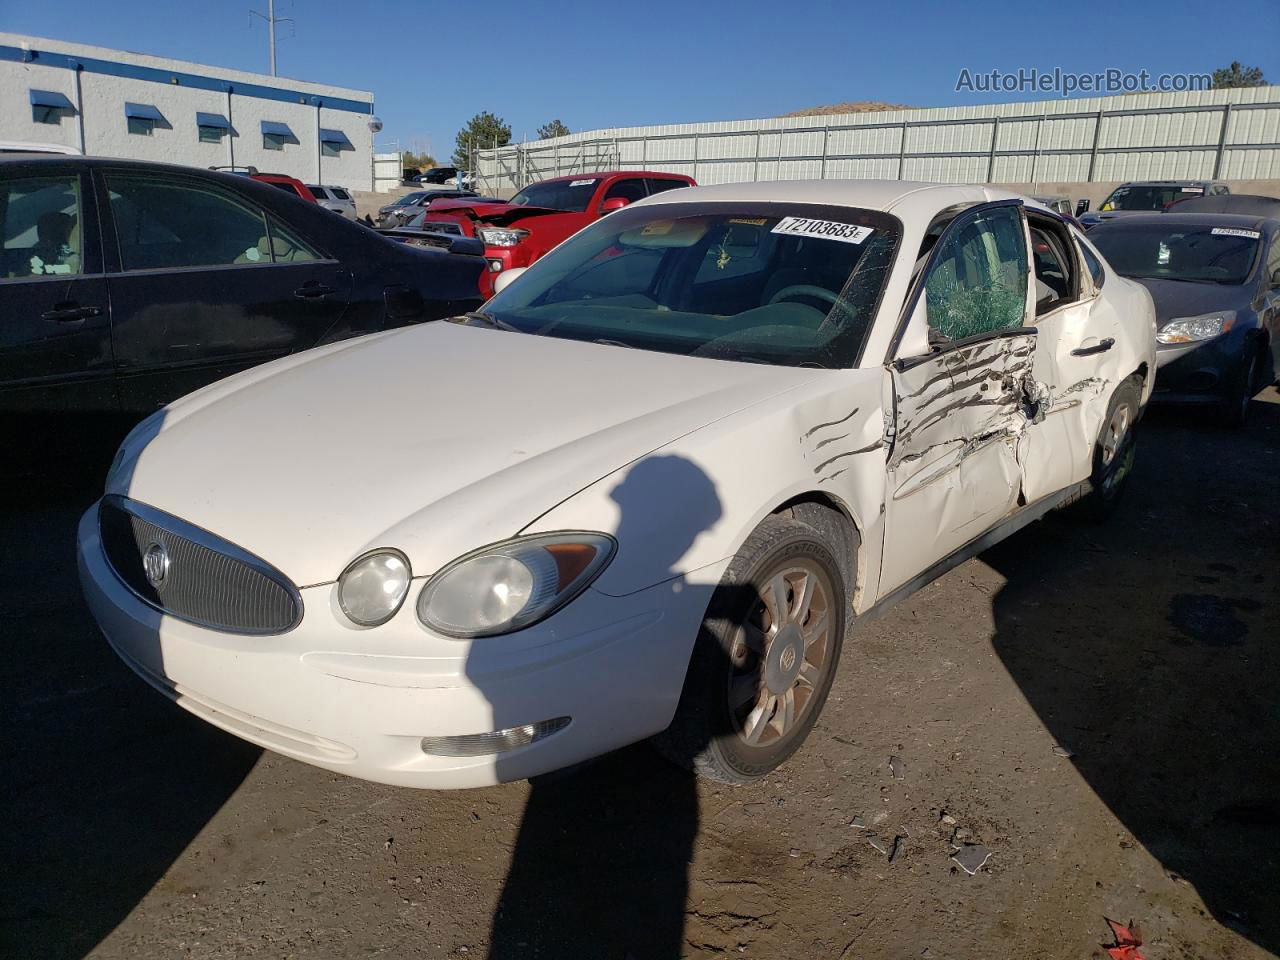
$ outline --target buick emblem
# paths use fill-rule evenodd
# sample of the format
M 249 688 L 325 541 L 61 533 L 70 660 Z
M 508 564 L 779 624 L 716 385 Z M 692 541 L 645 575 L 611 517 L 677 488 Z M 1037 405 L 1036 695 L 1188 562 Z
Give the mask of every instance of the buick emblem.
M 154 587 L 158 587 L 165 579 L 169 569 L 170 559 L 166 549 L 161 543 L 153 542 L 147 546 L 142 559 L 143 568 L 148 581 Z

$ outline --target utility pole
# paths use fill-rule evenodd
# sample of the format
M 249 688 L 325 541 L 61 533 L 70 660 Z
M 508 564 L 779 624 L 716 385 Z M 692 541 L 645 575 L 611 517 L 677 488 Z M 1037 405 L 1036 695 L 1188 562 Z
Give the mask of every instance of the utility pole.
M 268 26 L 269 34 L 270 60 L 270 69 L 272 77 L 277 75 L 276 40 L 276 23 L 281 22 L 294 22 L 292 18 L 277 18 L 274 14 L 274 0 L 268 0 L 268 13 L 264 15 L 257 11 L 250 10 L 250 16 L 257 16 L 265 20 Z

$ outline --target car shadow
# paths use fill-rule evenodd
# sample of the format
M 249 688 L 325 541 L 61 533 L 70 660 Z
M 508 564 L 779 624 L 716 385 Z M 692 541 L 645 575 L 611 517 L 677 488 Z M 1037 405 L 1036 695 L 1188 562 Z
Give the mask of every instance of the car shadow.
M 1276 649 L 1280 592 L 1280 502 L 1275 495 L 1276 450 L 1280 447 L 1280 404 L 1255 402 L 1244 431 L 1226 432 L 1195 411 L 1154 408 L 1141 426 L 1137 464 L 1117 513 L 1103 526 L 1083 525 L 1062 514 L 1035 525 L 982 555 L 1008 581 L 994 598 L 995 650 L 1020 689 L 1059 745 L 1074 754 L 1070 762 L 1130 834 L 1163 866 L 1170 881 L 1191 883 L 1215 919 L 1273 953 L 1280 953 L 1280 753 L 1280 657 Z
M 660 757 L 648 744 L 640 743 L 574 769 L 533 779 L 508 871 L 491 924 L 489 954 L 492 958 L 544 957 L 559 960 L 668 960 L 686 954 L 684 930 L 689 864 L 700 825 L 695 775 Z M 678 456 L 652 456 L 632 465 L 609 493 L 621 511 L 615 535 L 622 545 L 645 540 L 663 560 L 668 579 L 664 587 L 675 592 L 699 591 L 699 606 L 704 609 L 716 587 L 692 585 L 676 574 L 680 560 L 699 535 L 718 520 L 722 509 L 712 480 L 694 463 Z M 679 491 L 679 498 L 664 505 L 664 516 L 654 516 L 652 490 Z M 680 744 L 691 756 L 706 744 Z M 485 690 L 492 702 L 501 691 Z M 483 691 L 483 678 L 472 675 Z
M 90 952 L 161 882 L 168 868 L 234 792 L 257 760 L 259 749 L 208 726 L 149 689 L 111 651 L 82 600 L 76 568 L 76 530 L 81 514 L 100 494 L 110 455 L 95 447 L 91 455 L 51 458 L 37 451 L 23 459 L 23 468 L 0 479 L 0 628 L 6 655 L 0 671 L 0 770 L 0 821 L 5 824 L 0 876 L 0 956 L 77 960 Z M 29 465 L 43 461 L 46 465 L 34 473 Z

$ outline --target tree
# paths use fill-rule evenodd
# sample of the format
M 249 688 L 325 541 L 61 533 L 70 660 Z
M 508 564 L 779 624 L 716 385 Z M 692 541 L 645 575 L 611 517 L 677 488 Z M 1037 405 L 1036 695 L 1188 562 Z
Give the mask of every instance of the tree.
M 511 127 L 494 114 L 486 111 L 474 116 L 463 129 L 458 132 L 456 139 L 456 148 L 452 158 L 452 164 L 459 169 L 468 170 L 473 149 L 485 149 L 508 144 L 511 139 Z
M 420 170 L 424 170 L 429 169 L 437 165 L 435 158 L 431 155 L 427 153 L 416 154 L 407 150 L 402 152 L 402 166 L 406 168 L 416 168 Z
M 537 132 L 539 139 L 547 139 L 564 136 L 571 134 L 569 129 L 560 119 L 556 119 L 539 127 Z
M 1228 88 L 1255 87 L 1265 85 L 1262 68 L 1256 67 L 1243 67 L 1239 61 L 1233 61 L 1230 67 L 1213 71 L 1212 79 L 1212 88 L 1217 89 Z

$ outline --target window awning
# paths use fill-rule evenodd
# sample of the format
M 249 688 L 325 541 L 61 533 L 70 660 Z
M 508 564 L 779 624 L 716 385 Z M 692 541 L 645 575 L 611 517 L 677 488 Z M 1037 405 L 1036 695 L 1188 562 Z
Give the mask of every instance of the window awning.
M 154 105 L 126 102 L 125 105 L 125 114 L 128 118 L 152 120 L 158 123 L 164 123 L 165 119 L 163 115 Z
M 59 92 L 30 89 L 30 105 L 65 110 L 74 111 L 74 106 L 67 96 Z
M 230 130 L 230 124 L 224 115 L 212 113 L 196 112 L 196 122 L 199 127 L 212 127 L 225 130 Z
M 319 133 L 319 140 L 323 143 L 327 143 L 336 145 L 340 148 L 346 148 L 354 150 L 354 146 L 343 131 L 330 129 L 320 128 Z
M 272 135 L 290 138 L 297 139 L 293 132 L 286 123 L 263 120 L 261 123 L 261 132 L 265 135 Z

